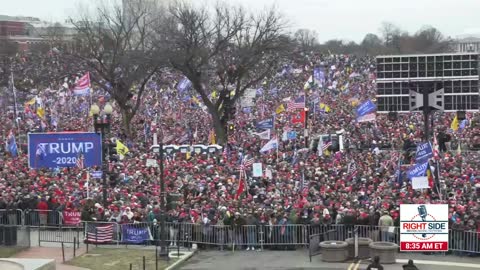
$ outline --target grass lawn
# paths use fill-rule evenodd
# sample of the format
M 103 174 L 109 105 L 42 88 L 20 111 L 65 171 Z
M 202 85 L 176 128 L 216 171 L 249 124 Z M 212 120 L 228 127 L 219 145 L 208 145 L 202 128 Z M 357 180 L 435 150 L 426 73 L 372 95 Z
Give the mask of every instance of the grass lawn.
M 17 253 L 25 249 L 26 248 L 20 247 L 0 247 L 0 258 L 6 258 L 11 257 Z
M 81 256 L 75 258 L 66 263 L 75 266 L 87 268 L 93 270 L 129 270 L 130 264 L 131 262 L 133 270 L 143 270 L 143 255 L 146 259 L 146 270 L 155 270 L 155 250 L 139 249 L 120 249 L 96 248 Z M 163 269 L 175 262 L 175 259 L 171 259 L 167 262 L 160 260 L 158 262 L 158 270 Z

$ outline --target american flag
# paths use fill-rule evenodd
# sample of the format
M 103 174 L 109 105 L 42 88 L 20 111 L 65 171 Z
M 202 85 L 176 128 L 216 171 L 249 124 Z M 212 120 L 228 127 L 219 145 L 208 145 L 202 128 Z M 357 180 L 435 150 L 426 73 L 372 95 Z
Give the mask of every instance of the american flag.
M 299 190 L 302 191 L 307 187 L 308 187 L 308 183 L 306 179 L 305 178 L 305 173 L 306 172 L 302 171 L 302 178 L 300 184 Z
M 354 175 L 355 177 L 358 172 L 357 167 L 357 166 L 355 161 L 353 161 L 349 164 L 348 169 L 348 174 L 353 177 Z
M 330 141 L 326 142 L 322 145 L 322 151 L 324 151 L 328 150 L 328 149 L 332 144 L 332 142 Z
M 86 95 L 90 94 L 90 77 L 88 71 L 86 74 L 77 80 L 75 88 L 73 90 L 73 94 L 76 95 L 83 96 L 81 95 Z
M 252 165 L 255 161 L 254 157 L 249 159 L 245 158 L 244 159 L 241 165 L 240 166 L 240 170 L 244 170 L 248 167 Z
M 305 96 L 301 96 L 295 99 L 291 98 L 287 106 L 287 110 L 289 111 L 293 111 L 299 109 L 304 109 L 305 107 Z
M 225 144 L 224 148 L 223 146 L 223 158 L 226 162 L 228 159 L 229 152 L 228 149 L 228 144 Z
M 86 236 L 86 240 L 90 243 L 107 243 L 113 241 L 113 235 L 114 233 L 113 228 L 113 224 L 97 224 L 87 223 L 86 231 L 87 230 Z
M 79 153 L 76 160 L 76 167 L 80 169 L 84 169 L 84 156 L 82 152 L 79 152 Z

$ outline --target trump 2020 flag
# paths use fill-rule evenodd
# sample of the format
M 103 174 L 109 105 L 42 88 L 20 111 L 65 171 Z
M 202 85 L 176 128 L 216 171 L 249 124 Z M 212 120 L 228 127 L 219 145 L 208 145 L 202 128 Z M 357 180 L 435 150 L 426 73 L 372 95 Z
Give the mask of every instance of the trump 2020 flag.
M 79 79 L 78 80 L 74 89 L 73 90 L 73 95 L 78 96 L 82 96 L 89 95 L 90 93 L 90 77 L 88 71 L 86 74 Z
M 420 163 L 424 162 L 433 157 L 433 150 L 431 145 L 428 141 L 427 143 L 422 143 L 417 146 L 416 153 L 416 163 Z
M 408 173 L 408 178 L 411 179 L 414 177 L 416 177 L 425 176 L 428 166 L 428 160 L 427 162 L 413 165 L 409 170 Z
M 127 243 L 139 244 L 144 243 L 148 241 L 153 240 L 150 229 L 148 226 L 136 225 L 128 225 L 126 224 L 122 226 L 122 242 Z
M 270 150 L 278 148 L 278 140 L 277 138 L 273 138 L 268 142 L 261 148 L 260 153 L 264 153 L 270 151 Z
M 375 105 L 372 101 L 369 100 L 358 106 L 357 111 L 357 117 L 365 116 L 366 115 L 372 113 L 376 110 L 376 106 Z
M 274 119 L 273 117 L 259 122 L 255 125 L 256 130 L 257 129 L 264 129 L 262 130 L 268 129 L 272 129 L 274 125 Z

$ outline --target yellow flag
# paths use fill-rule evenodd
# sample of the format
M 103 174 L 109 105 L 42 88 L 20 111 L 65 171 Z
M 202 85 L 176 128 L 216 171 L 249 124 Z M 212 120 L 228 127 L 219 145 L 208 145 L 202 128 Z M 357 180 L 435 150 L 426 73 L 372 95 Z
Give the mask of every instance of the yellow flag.
M 45 110 L 44 109 L 40 107 L 41 108 L 37 108 L 36 114 L 37 112 L 38 117 L 43 118 L 44 118 L 45 114 Z
M 455 131 L 457 131 L 459 128 L 459 122 L 457 117 L 456 115 L 451 124 L 451 129 Z
M 276 111 L 275 109 L 276 114 L 280 114 L 285 111 L 285 108 L 283 104 L 280 104 L 276 109 Z
M 233 89 L 230 93 L 230 97 L 234 97 L 236 93 L 235 89 L 234 91 Z
M 126 153 L 130 152 L 129 151 L 128 147 L 124 145 L 121 141 L 117 139 L 116 142 L 116 148 L 117 154 L 121 156 L 122 158 Z
M 216 98 L 217 96 L 217 92 L 214 90 L 211 94 L 211 98 Z
M 213 130 L 211 130 L 209 136 L 209 143 L 213 145 L 214 144 L 216 144 L 216 140 L 215 133 Z
M 190 160 L 191 156 L 191 152 L 189 151 L 187 151 L 186 154 L 186 159 L 189 160 Z
M 200 102 L 197 97 L 193 96 L 195 97 L 192 97 L 192 100 L 197 104 L 201 103 Z
M 321 110 L 323 110 L 327 113 L 331 112 L 331 107 L 324 103 L 320 103 L 320 105 L 319 105 Z
M 34 105 L 36 102 L 36 98 L 32 98 L 32 99 L 26 102 L 25 105 Z

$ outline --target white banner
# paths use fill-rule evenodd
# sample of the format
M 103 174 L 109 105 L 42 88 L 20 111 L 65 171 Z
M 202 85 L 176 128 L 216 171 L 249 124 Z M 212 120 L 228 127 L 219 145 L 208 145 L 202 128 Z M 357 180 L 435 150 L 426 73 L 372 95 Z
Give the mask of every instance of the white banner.
M 252 171 L 253 177 L 261 177 L 263 176 L 262 163 L 253 163 L 252 167 Z
M 156 160 L 154 159 L 147 159 L 146 162 L 146 167 L 157 167 L 158 165 Z
M 427 177 L 413 177 L 412 180 L 412 188 L 415 189 L 423 189 L 430 188 L 429 186 L 428 179 Z

